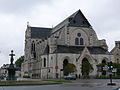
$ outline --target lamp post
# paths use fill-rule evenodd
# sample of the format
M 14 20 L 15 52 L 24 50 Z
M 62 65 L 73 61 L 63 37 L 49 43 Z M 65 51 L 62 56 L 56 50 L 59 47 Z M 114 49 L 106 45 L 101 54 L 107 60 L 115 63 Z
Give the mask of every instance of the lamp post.
M 108 70 L 110 79 L 110 83 L 107 84 L 109 85 L 116 85 L 116 83 L 113 83 L 112 80 L 112 76 L 113 64 L 111 60 L 109 63 L 108 61 Z

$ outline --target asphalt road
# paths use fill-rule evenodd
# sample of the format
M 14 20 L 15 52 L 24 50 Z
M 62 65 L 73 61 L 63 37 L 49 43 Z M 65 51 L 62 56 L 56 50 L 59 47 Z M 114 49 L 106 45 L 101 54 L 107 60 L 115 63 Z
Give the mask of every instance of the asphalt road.
M 116 79 L 118 80 L 114 80 L 112 81 L 116 83 L 116 86 L 107 86 L 107 83 L 110 81 L 107 79 L 103 80 L 99 79 L 90 79 L 88 80 L 79 80 L 73 81 L 73 83 L 64 84 L 58 85 L 48 85 L 34 86 L 12 86 L 4 87 L 0 87 L 0 90 L 114 90 L 120 86 L 120 80 Z

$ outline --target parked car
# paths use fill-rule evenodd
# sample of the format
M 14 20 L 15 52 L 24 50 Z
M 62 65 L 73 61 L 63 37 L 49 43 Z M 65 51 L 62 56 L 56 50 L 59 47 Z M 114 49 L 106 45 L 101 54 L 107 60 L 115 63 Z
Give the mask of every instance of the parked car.
M 76 80 L 76 75 L 71 73 L 71 74 L 66 75 L 68 76 L 64 76 L 64 79 L 67 80 Z

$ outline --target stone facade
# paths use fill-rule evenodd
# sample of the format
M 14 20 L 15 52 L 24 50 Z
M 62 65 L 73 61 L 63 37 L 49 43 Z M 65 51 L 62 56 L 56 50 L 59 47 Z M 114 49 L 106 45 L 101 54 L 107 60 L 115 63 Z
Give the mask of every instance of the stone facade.
M 114 56 L 115 60 L 115 62 L 120 63 L 120 41 L 115 41 L 115 46 L 111 51 L 111 52 Z
M 24 77 L 24 72 L 27 72 L 30 77 L 33 78 L 60 78 L 64 76 L 63 71 L 65 70 L 64 69 L 63 65 L 65 60 L 69 63 L 71 63 L 75 65 L 76 69 L 76 75 L 81 76 L 82 76 L 81 70 L 82 66 L 84 60 L 86 60 L 92 65 L 93 71 L 90 72 L 90 76 L 95 76 L 98 74 L 96 65 L 103 62 L 103 61 L 107 63 L 107 62 L 112 61 L 114 62 L 114 55 L 113 55 L 108 51 L 108 47 L 105 39 L 101 40 L 99 40 L 94 30 L 88 21 L 79 9 L 78 11 L 73 14 L 67 18 L 62 22 L 53 28 L 52 28 L 32 27 L 28 25 L 27 26 L 25 37 L 25 59 L 23 65 L 22 64 L 23 68 L 22 70 L 23 74 Z

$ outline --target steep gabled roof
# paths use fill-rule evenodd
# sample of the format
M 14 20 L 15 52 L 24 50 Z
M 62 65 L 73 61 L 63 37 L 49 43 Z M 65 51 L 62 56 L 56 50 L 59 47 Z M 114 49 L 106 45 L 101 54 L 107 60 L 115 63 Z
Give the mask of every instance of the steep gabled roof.
M 79 27 L 88 27 L 86 28 L 91 27 L 90 23 L 88 21 L 80 10 L 77 11 L 63 21 L 53 28 L 52 34 L 53 33 L 60 29 L 61 28 L 66 25 L 68 26 Z
M 30 27 L 31 29 L 31 38 L 39 38 L 44 39 L 50 36 L 50 35 L 52 28 L 48 28 L 38 27 Z
M 88 27 L 86 28 L 91 27 L 90 23 L 88 21 L 80 10 L 79 10 L 76 12 L 68 18 L 69 20 L 69 26 L 83 27 Z

